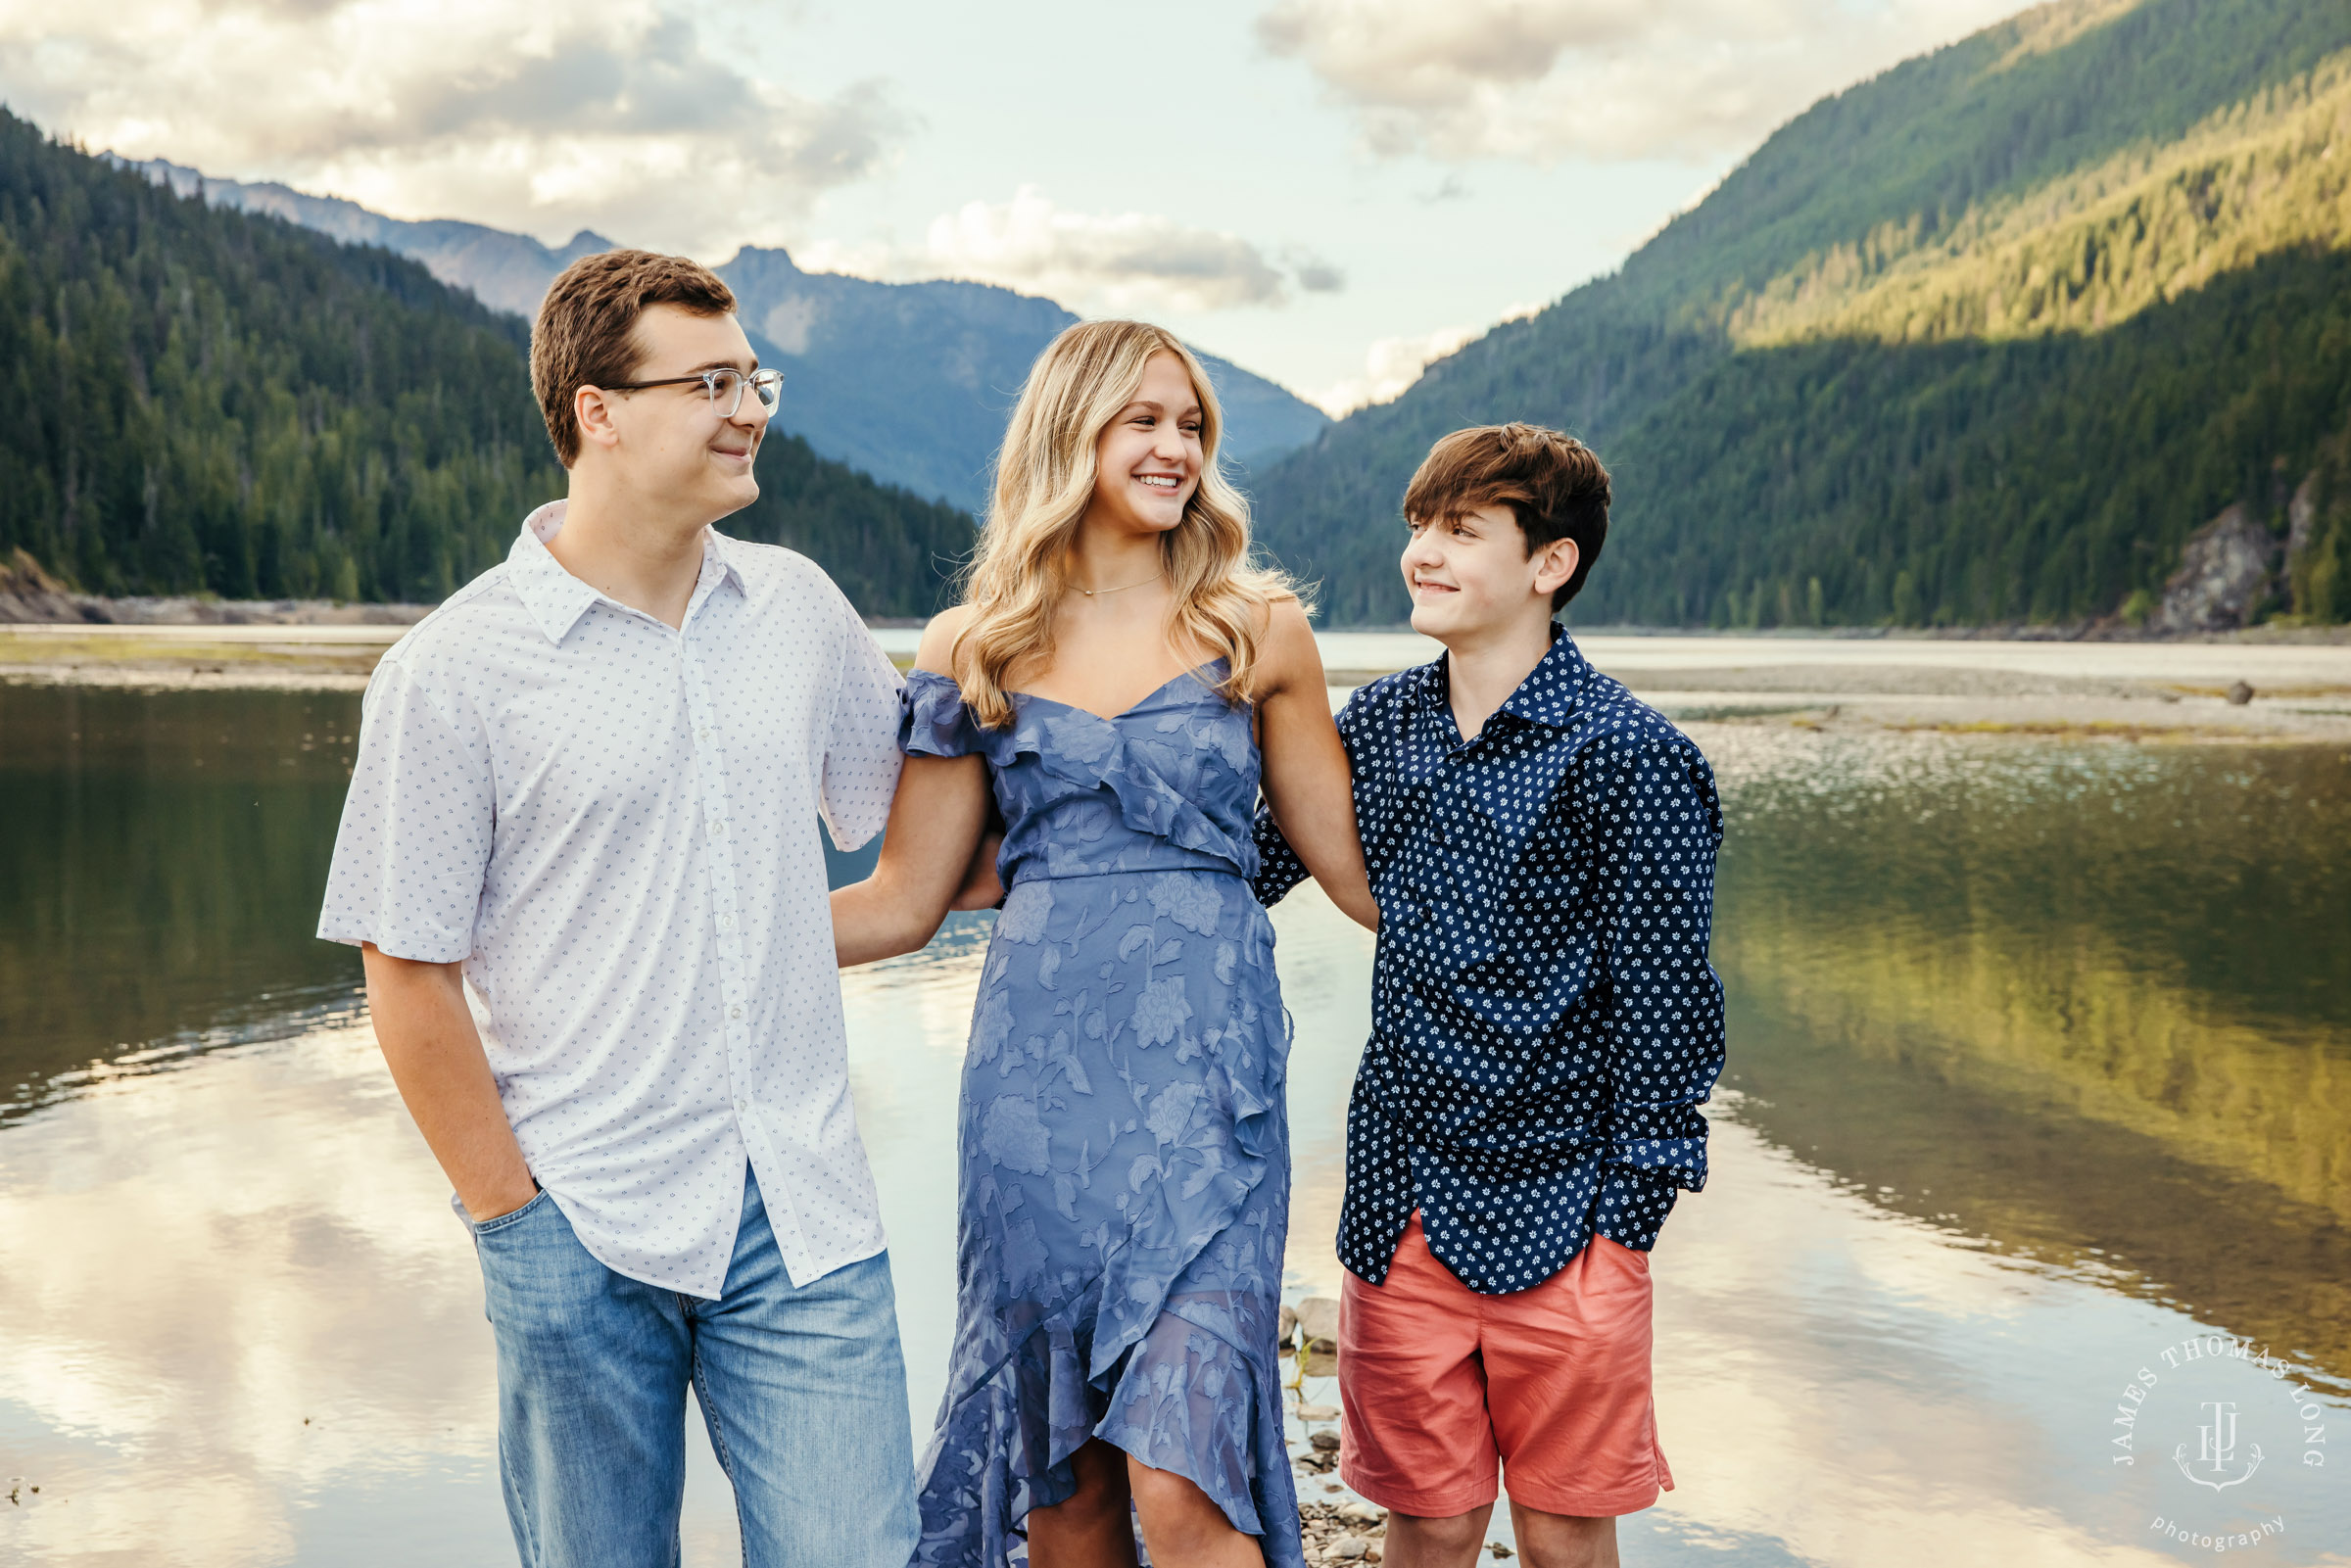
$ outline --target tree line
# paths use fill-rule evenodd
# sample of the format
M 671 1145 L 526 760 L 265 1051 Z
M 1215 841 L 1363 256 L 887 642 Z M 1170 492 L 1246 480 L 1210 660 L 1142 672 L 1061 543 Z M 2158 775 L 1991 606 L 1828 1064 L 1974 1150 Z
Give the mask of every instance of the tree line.
M 1439 361 L 1396 403 L 1360 411 L 1257 480 L 1262 538 L 1282 562 L 1315 581 L 1331 624 L 1394 624 L 1409 611 L 1396 570 L 1402 489 L 1432 440 L 1461 425 L 1522 418 L 1564 428 L 1589 440 L 1616 475 L 1615 531 L 1577 614 L 1588 621 L 1735 627 L 2074 622 L 2146 612 L 2194 529 L 2240 502 L 2285 542 L 2288 499 L 2310 478 L 2321 512 L 2266 609 L 2321 621 L 2351 620 L 2351 382 L 2345 356 L 2351 119 L 2351 12 L 2279 0 L 2152 0 L 2123 12 L 2082 3 L 2033 11 L 1814 105 L 1613 273 Z
M 33 124 L 0 110 L 0 556 L 18 546 L 85 593 L 435 601 L 504 555 L 524 514 L 565 490 L 528 383 L 528 326 L 436 281 L 423 266 L 377 248 L 346 245 L 269 217 L 213 209 L 46 138 Z M 776 432 L 762 452 L 762 499 L 724 525 L 731 533 L 806 551 L 871 615 L 929 614 L 972 539 L 970 517 L 814 455 L 802 441 Z

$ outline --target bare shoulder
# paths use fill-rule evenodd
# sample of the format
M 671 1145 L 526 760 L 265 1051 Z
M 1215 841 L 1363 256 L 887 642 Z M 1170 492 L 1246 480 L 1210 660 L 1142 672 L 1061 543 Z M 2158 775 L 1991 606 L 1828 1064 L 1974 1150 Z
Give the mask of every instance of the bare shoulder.
M 952 677 L 955 641 L 970 623 L 975 612 L 970 604 L 959 604 L 936 614 L 926 626 L 914 661 L 915 668 Z
M 1312 647 L 1312 625 L 1303 602 L 1296 594 L 1284 594 L 1270 600 L 1264 632 L 1269 642 L 1283 641 L 1294 647 L 1302 643 Z
M 1322 675 L 1319 651 L 1302 600 L 1286 594 L 1269 602 L 1261 629 L 1261 660 L 1265 676 L 1260 689 L 1264 695 L 1304 687 L 1319 689 Z

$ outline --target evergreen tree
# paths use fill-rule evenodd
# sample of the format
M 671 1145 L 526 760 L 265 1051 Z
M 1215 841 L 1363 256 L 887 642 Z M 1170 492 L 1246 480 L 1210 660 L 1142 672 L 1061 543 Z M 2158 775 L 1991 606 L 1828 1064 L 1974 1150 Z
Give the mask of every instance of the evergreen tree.
M 524 514 L 565 489 L 529 387 L 526 325 L 438 282 L 419 264 L 375 248 L 344 245 L 270 217 L 214 209 L 43 137 L 32 124 L 0 111 L 0 557 L 18 546 L 89 593 L 432 601 L 504 556 Z M 972 537 L 969 517 L 815 456 L 803 443 L 777 435 L 762 453 L 762 499 L 725 527 L 810 553 L 867 614 L 929 614 Z
M 2036 9 L 1812 106 L 1612 274 L 1438 362 L 1398 402 L 1355 413 L 1257 482 L 1261 538 L 1285 564 L 1317 581 L 1331 625 L 1396 623 L 1410 608 L 1396 568 L 1405 482 L 1433 440 L 1465 424 L 1527 418 L 1583 435 L 1611 466 L 1617 499 L 1610 542 L 1576 612 L 1583 620 L 1737 627 L 2084 620 L 2152 603 L 2194 529 L 2236 502 L 2286 535 L 2290 499 L 2311 476 L 2318 506 L 2275 606 L 2320 620 L 2351 619 L 2351 10 L 2280 0 L 2076 0 Z

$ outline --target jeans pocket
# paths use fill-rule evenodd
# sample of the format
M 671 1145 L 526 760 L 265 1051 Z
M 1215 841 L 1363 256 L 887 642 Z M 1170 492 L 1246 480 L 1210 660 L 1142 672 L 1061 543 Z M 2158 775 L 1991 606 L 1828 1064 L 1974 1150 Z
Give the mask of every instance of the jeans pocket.
M 459 1208 L 459 1214 L 477 1241 L 497 1235 L 504 1230 L 518 1224 L 552 1200 L 543 1188 L 526 1204 L 517 1209 L 485 1221 L 476 1222 Z

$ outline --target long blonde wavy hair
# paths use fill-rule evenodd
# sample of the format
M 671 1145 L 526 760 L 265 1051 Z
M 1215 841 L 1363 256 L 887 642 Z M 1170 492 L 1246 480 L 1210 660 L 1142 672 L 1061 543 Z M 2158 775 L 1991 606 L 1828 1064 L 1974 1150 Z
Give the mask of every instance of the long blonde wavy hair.
M 1053 615 L 1066 590 L 1070 549 L 1097 485 L 1097 451 L 1100 435 L 1136 395 L 1150 356 L 1167 352 L 1181 360 L 1201 405 L 1203 460 L 1200 481 L 1177 525 L 1161 537 L 1162 561 L 1174 591 L 1167 630 L 1171 642 L 1227 660 L 1227 675 L 1217 689 L 1230 702 L 1251 698 L 1261 637 L 1273 601 L 1298 595 L 1288 578 L 1252 560 L 1247 500 L 1223 474 L 1217 459 L 1223 422 L 1213 385 L 1198 359 L 1177 337 L 1155 325 L 1126 319 L 1080 322 L 1060 333 L 1033 364 L 1013 413 L 998 460 L 992 502 L 965 582 L 965 601 L 972 613 L 955 640 L 952 665 L 967 707 L 984 726 L 1000 729 L 1013 719 L 1006 682 L 1023 661 L 1051 655 Z

